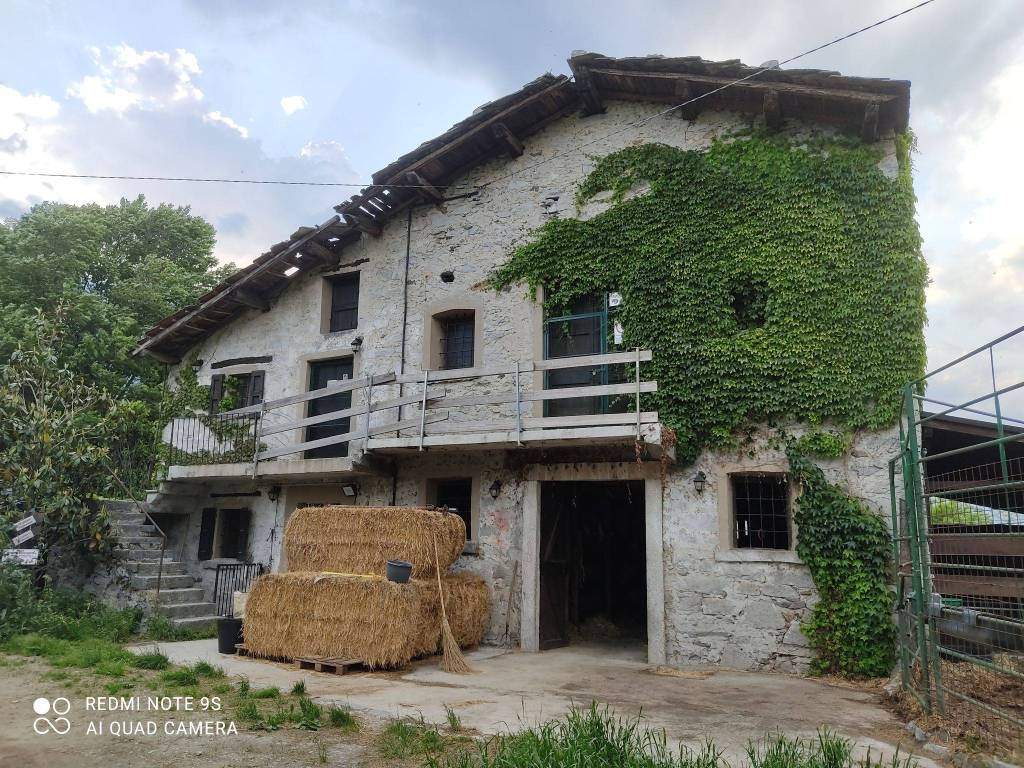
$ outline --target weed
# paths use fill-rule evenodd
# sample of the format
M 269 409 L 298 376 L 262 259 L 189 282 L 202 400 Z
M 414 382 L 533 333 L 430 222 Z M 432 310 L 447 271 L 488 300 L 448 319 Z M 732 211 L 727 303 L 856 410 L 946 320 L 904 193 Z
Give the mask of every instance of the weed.
M 251 687 L 250 682 L 247 677 L 241 676 L 238 681 L 237 686 L 239 696 L 244 698 L 249 694 Z
M 331 726 L 347 730 L 358 730 L 358 723 L 352 714 L 347 710 L 332 706 L 327 710 L 328 720 Z
M 94 670 L 96 674 L 112 677 L 123 677 L 126 669 L 124 662 L 109 660 L 103 660 L 96 664 Z
M 306 691 L 306 685 L 304 680 L 298 680 L 293 686 L 291 690 L 291 695 L 301 696 L 305 695 Z
M 384 757 L 391 759 L 400 759 L 418 755 L 437 755 L 445 750 L 446 743 L 443 736 L 434 728 L 426 724 L 422 719 L 418 723 L 405 720 L 397 720 L 388 725 L 378 737 L 378 749 Z
M 256 699 L 275 699 L 280 698 L 281 694 L 280 689 L 275 686 L 274 686 L 252 690 L 249 694 L 250 697 Z
M 326 764 L 328 757 L 327 745 L 319 736 L 315 738 L 314 742 L 317 748 L 318 760 L 320 764 Z
M 262 719 L 262 715 L 254 702 L 250 701 L 246 701 L 237 708 L 235 715 L 238 719 L 251 724 L 259 723 Z
M 232 684 L 224 682 L 226 683 L 219 683 L 212 686 L 212 693 L 219 695 L 225 695 L 233 690 Z
M 192 668 L 184 667 L 164 671 L 161 675 L 161 680 L 168 684 L 180 686 L 197 686 L 199 682 L 197 672 Z
M 307 697 L 303 696 L 299 698 L 299 708 L 296 719 L 298 727 L 307 730 L 318 730 L 321 724 L 323 713 L 323 708 Z
M 169 660 L 167 656 L 158 652 L 150 652 L 136 655 L 132 662 L 132 666 L 139 669 L 150 670 L 161 670 L 166 669 L 169 665 Z
M 222 667 L 212 665 L 208 662 L 204 660 L 194 664 L 193 669 L 198 676 L 210 678 L 223 678 L 225 673 Z
M 458 732 L 462 730 L 462 724 L 460 719 L 453 709 L 448 704 L 443 704 L 446 715 L 446 719 L 450 730 L 454 732 Z

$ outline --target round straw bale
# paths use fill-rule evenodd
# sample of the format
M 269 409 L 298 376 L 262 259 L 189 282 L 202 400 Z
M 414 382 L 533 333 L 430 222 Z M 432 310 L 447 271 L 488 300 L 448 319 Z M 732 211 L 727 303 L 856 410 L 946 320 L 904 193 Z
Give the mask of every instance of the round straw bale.
M 389 558 L 412 562 L 414 578 L 428 578 L 434 575 L 434 540 L 442 573 L 461 555 L 466 539 L 465 525 L 461 517 L 452 513 L 408 507 L 371 507 L 326 506 L 298 508 L 290 517 L 286 527 L 284 541 L 289 571 L 359 573 L 383 575 Z

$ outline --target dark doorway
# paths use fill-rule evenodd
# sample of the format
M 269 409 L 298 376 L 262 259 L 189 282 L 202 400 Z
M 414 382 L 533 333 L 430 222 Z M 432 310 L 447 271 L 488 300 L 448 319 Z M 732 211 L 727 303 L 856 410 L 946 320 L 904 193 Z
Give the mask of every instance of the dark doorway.
M 642 481 L 542 482 L 540 522 L 540 646 L 542 650 L 563 646 L 573 642 L 601 642 L 646 641 L 647 616 L 646 603 L 646 568 L 644 486 Z
M 310 364 L 310 382 L 309 387 L 311 391 L 324 388 L 332 381 L 339 381 L 353 378 L 353 357 L 346 357 L 337 359 L 314 362 Z M 309 401 L 307 415 L 314 416 L 350 408 L 352 404 L 352 392 L 344 392 Z M 350 431 L 350 418 L 345 417 L 306 427 L 306 442 L 344 434 Z M 348 442 L 341 442 L 305 451 L 305 458 L 320 458 L 343 457 L 348 455 Z

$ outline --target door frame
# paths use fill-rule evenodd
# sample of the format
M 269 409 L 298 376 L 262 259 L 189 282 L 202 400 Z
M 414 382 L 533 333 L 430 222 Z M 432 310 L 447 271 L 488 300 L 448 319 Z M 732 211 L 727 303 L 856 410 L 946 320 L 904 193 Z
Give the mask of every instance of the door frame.
M 521 611 L 520 644 L 523 651 L 538 652 L 540 629 L 540 546 L 541 482 L 640 480 L 644 482 L 648 658 L 650 664 L 666 664 L 664 561 L 663 548 L 663 488 L 658 464 L 650 467 L 629 463 L 610 465 L 593 464 L 587 465 L 562 464 L 552 465 L 535 465 L 527 468 L 523 500 L 523 517 Z

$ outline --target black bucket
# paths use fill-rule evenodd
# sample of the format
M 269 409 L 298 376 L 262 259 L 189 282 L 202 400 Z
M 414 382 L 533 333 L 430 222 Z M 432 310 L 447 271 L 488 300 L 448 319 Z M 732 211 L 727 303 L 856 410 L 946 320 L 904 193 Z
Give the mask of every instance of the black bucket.
M 230 617 L 218 617 L 217 622 L 218 652 L 224 654 L 236 654 L 236 645 L 242 642 L 242 619 Z
M 390 581 L 403 584 L 408 582 L 411 576 L 412 564 L 406 561 L 398 560 L 388 560 L 386 567 L 386 578 Z

